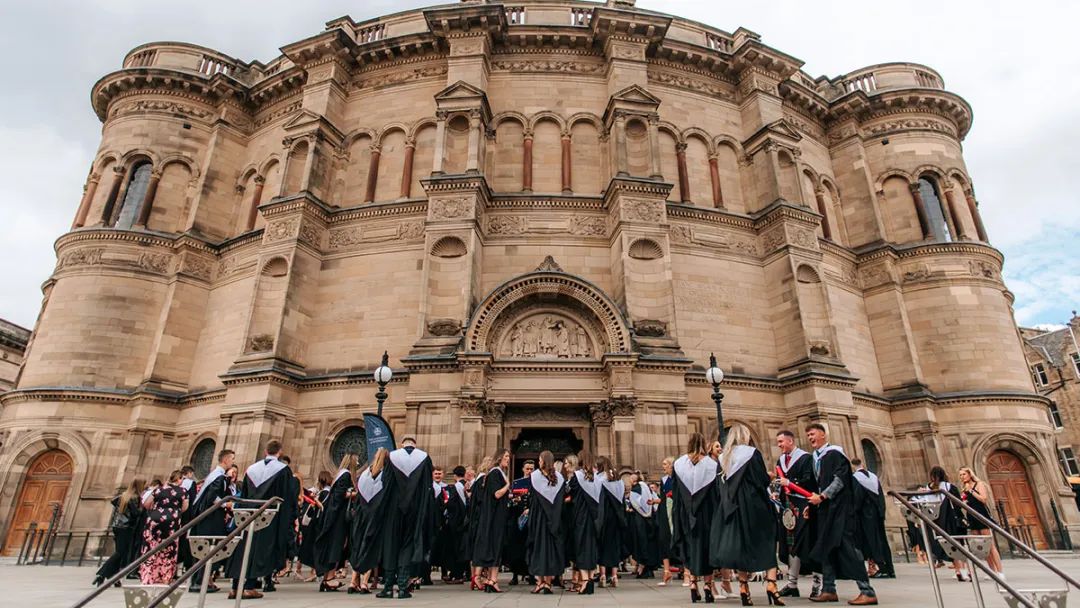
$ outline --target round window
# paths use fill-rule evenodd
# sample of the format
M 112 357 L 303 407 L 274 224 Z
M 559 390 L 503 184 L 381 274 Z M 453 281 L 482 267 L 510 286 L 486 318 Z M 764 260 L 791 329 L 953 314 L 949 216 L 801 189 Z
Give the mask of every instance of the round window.
M 214 457 L 216 446 L 216 442 L 210 438 L 205 438 L 198 443 L 194 450 L 191 461 L 191 465 L 195 471 L 196 477 L 200 479 L 205 478 L 210 472 L 214 463 Z
M 341 431 L 333 441 L 330 448 L 330 457 L 335 467 L 339 464 L 347 453 L 355 453 L 359 455 L 360 462 L 366 462 L 367 454 L 366 436 L 363 427 L 357 426 L 350 426 Z

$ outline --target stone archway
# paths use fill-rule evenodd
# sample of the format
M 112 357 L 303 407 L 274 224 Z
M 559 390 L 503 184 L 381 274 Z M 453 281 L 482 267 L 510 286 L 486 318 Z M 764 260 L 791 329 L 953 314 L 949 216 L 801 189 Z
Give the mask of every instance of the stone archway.
M 30 464 L 21 484 L 15 506 L 12 520 L 3 550 L 4 556 L 17 554 L 26 537 L 29 526 L 34 523 L 40 529 L 48 525 L 55 507 L 64 505 L 71 485 L 74 471 L 73 459 L 64 450 L 52 449 L 37 456 Z
M 1035 493 L 1032 488 L 1027 469 L 1019 456 L 1009 450 L 999 449 L 990 454 L 987 460 L 987 481 L 991 488 L 996 508 L 1004 511 L 1010 526 L 1021 531 L 1020 538 L 1026 542 L 1026 531 L 1030 532 L 1030 540 L 1035 548 L 1039 550 L 1048 548 L 1045 532 L 1045 527 L 1041 519 Z

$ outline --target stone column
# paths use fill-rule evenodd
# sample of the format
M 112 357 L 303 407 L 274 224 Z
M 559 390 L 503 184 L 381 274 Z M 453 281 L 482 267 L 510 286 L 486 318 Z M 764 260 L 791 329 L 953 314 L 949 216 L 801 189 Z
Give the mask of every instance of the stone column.
M 561 138 L 562 152 L 562 193 L 567 194 L 572 193 L 572 174 L 571 137 L 570 133 L 564 133 Z
M 523 173 L 522 190 L 528 192 L 532 192 L 533 170 L 533 141 L 534 135 L 531 130 L 525 130 L 523 138 L 523 164 L 522 169 Z
M 691 199 L 689 191 L 689 180 L 686 162 L 686 155 L 687 143 L 676 143 L 676 153 L 678 177 L 680 190 L 680 200 L 684 203 L 691 203 Z
M 315 162 L 316 146 L 319 140 L 318 132 L 307 137 L 308 148 L 305 160 L 305 164 L 300 186 L 300 191 L 307 191 L 311 189 L 311 177 L 315 167 Z
M 406 141 L 403 170 L 401 183 L 400 198 L 408 198 L 410 195 L 412 179 L 413 164 L 415 149 L 415 141 L 410 139 Z
M 593 453 L 599 455 L 615 455 L 612 449 L 611 432 L 612 416 L 607 403 L 594 403 L 589 406 L 593 429 L 595 436 L 595 440 L 593 444 Z
M 255 185 L 245 225 L 245 233 L 254 229 L 256 220 L 265 182 L 265 178 L 257 175 L 254 179 Z
M 951 187 L 947 187 L 944 192 L 949 212 L 952 217 L 953 223 L 955 230 L 954 234 L 960 239 L 966 240 L 970 239 L 957 211 L 957 207 Z
M 113 213 L 125 173 L 124 168 L 118 166 L 113 168 L 114 173 L 112 182 L 108 196 L 101 215 L 101 222 L 104 226 L 108 226 L 111 221 L 111 217 Z
M 615 135 L 616 157 L 616 173 L 620 176 L 629 176 L 626 143 L 626 115 L 620 112 L 615 118 Z
M 782 197 L 782 190 L 781 171 L 779 161 L 778 148 L 775 143 L 771 143 L 765 145 L 765 150 L 768 155 L 772 177 L 772 185 L 775 195 L 773 201 Z
M 978 209 L 978 205 L 972 190 L 970 188 L 964 191 L 965 196 L 970 213 L 974 222 L 979 240 L 984 242 L 988 242 L 988 238 Z
M 437 120 L 436 127 L 436 134 L 432 173 L 435 175 L 440 175 L 444 174 L 443 167 L 445 152 L 445 142 L 447 115 L 446 111 L 440 111 L 436 113 Z
M 827 204 L 824 197 L 824 189 L 817 189 L 815 192 L 815 197 L 818 211 L 822 216 L 822 220 L 821 224 L 824 238 L 828 240 L 832 240 L 832 235 L 829 220 L 829 216 L 827 208 Z
M 479 172 L 479 154 L 482 126 L 480 112 L 476 110 L 472 110 L 469 117 L 470 127 L 468 144 L 469 148 L 466 172 L 471 173 L 475 173 Z
M 370 159 L 365 194 L 363 203 L 373 202 L 375 197 L 378 173 L 379 166 L 380 150 L 379 146 L 373 145 L 371 149 Z
M 146 227 L 150 216 L 157 189 L 161 176 L 161 172 L 155 169 L 151 174 L 143 200 L 140 207 L 140 212 L 136 222 L 136 226 Z
M 651 170 L 651 177 L 655 179 L 663 179 L 660 159 L 659 136 L 658 126 L 659 120 L 658 116 L 653 115 L 648 117 L 648 132 L 650 144 Z
M 715 208 L 724 208 L 721 186 L 718 165 L 718 157 L 712 154 L 709 158 L 710 173 L 712 192 L 712 197 Z
M 919 190 L 919 183 L 915 183 L 908 185 L 915 203 L 915 208 L 920 226 L 923 235 L 923 239 L 929 238 L 932 233 L 924 201 Z
M 93 173 L 89 177 L 82 199 L 78 208 L 76 217 L 72 225 L 72 229 L 78 228 L 84 226 L 96 188 L 100 179 L 100 175 Z

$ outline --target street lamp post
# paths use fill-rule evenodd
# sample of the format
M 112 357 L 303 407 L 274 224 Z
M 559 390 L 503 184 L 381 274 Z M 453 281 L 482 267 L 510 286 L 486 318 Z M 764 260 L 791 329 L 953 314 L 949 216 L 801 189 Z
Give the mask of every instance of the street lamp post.
M 709 367 L 705 373 L 707 381 L 712 385 L 713 391 L 712 397 L 716 407 L 718 430 L 718 437 L 722 446 L 726 438 L 723 419 L 722 405 L 723 395 L 719 390 L 720 384 L 723 381 L 724 375 L 723 371 L 717 366 L 715 355 L 711 353 Z
M 380 365 L 374 372 L 373 376 L 378 385 L 378 390 L 375 394 L 378 406 L 377 413 L 381 418 L 384 402 L 388 396 L 385 390 L 386 385 L 389 383 L 392 377 L 392 369 L 389 367 L 388 354 L 385 350 Z

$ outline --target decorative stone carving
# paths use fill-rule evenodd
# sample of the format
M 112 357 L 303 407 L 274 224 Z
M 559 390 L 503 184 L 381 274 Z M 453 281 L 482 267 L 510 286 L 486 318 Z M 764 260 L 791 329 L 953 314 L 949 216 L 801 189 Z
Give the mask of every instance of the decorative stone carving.
M 765 234 L 762 240 L 765 252 L 770 252 L 780 247 L 785 241 L 785 234 L 783 228 L 777 228 Z
M 667 323 L 657 320 L 640 320 L 635 323 L 635 334 L 640 337 L 662 337 L 667 335 Z
M 505 335 L 500 351 L 502 355 L 515 358 L 547 359 L 593 358 L 594 352 L 591 339 L 586 331 L 579 323 L 556 314 L 541 314 L 528 317 L 515 323 Z
M 113 117 L 122 115 L 140 112 L 154 112 L 176 114 L 188 117 L 203 119 L 210 116 L 211 112 L 189 105 L 166 100 L 148 99 L 142 99 L 126 104 L 120 105 L 111 113 Z
M 799 246 L 806 248 L 814 248 L 816 238 L 807 230 L 794 229 L 792 232 L 792 240 Z
M 398 234 L 397 238 L 400 240 L 415 240 L 423 237 L 425 228 L 424 222 L 419 220 L 403 222 L 398 225 Z
M 362 242 L 362 235 L 359 227 L 351 227 L 331 231 L 329 235 L 329 249 L 338 249 L 353 245 L 356 245 Z
M 564 272 L 560 265 L 555 261 L 551 255 L 547 255 L 535 271 L 552 272 Z
M 891 276 L 886 268 L 880 266 L 871 268 L 862 271 L 861 276 L 861 284 L 863 289 L 867 289 L 881 284 L 891 280 Z
M 203 280 L 210 280 L 213 269 L 211 263 L 201 258 L 190 255 L 186 255 L 183 260 L 181 267 L 181 272 Z
M 137 266 L 145 270 L 163 274 L 168 272 L 171 265 L 172 257 L 170 254 L 160 253 L 142 253 L 139 257 L 136 263 Z
M 903 273 L 902 279 L 904 283 L 913 283 L 928 280 L 933 274 L 927 265 L 921 264 L 913 269 Z
M 487 233 L 495 235 L 516 235 L 526 232 L 526 218 L 519 216 L 506 216 L 500 215 L 488 217 L 487 228 Z
M 605 236 L 607 233 L 607 224 L 605 218 L 592 216 L 573 216 L 570 222 L 570 233 L 583 236 Z
M 296 236 L 300 223 L 299 217 L 290 219 L 272 222 L 266 226 L 264 240 L 267 242 L 275 242 L 288 239 Z
M 729 88 L 719 84 L 715 84 L 703 79 L 693 78 L 686 75 L 667 71 L 656 71 L 650 70 L 647 77 L 650 82 L 688 90 L 708 95 L 711 97 L 734 101 L 734 96 Z
M 905 118 L 907 119 L 896 120 L 880 123 L 864 127 L 865 131 L 869 134 L 874 135 L 884 135 L 902 131 L 917 130 L 928 130 L 946 134 L 956 136 L 955 130 L 951 127 L 942 122 L 928 119 Z
M 445 75 L 449 69 L 444 65 L 430 65 L 408 69 L 404 69 L 392 67 L 381 69 L 371 75 L 362 74 L 359 86 L 363 88 L 372 88 L 430 78 L 434 78 Z
M 661 206 L 663 203 L 646 199 L 638 199 L 628 198 L 623 201 L 624 216 L 626 219 L 652 223 L 661 222 L 664 218 L 664 210 Z
M 628 254 L 630 258 L 641 260 L 650 260 L 662 258 L 664 254 L 662 247 L 654 241 L 646 238 L 642 238 L 633 242 L 628 249 Z
M 590 419 L 587 411 L 580 408 L 540 407 L 514 407 L 506 410 L 506 421 L 511 422 L 544 422 L 579 423 Z
M 735 250 L 746 254 L 754 256 L 758 255 L 756 244 L 754 242 L 746 240 L 736 240 L 731 243 L 731 247 Z
M 272 350 L 274 345 L 274 337 L 268 334 L 261 334 L 252 337 L 249 341 L 249 352 L 266 352 Z
M 502 423 L 506 408 L 504 404 L 493 403 L 481 398 L 464 398 L 459 401 L 462 415 L 480 417 L 486 422 Z
M 102 255 L 104 250 L 101 248 L 83 247 L 66 253 L 61 257 L 57 266 L 57 270 L 70 267 L 97 265 L 102 263 Z
M 603 73 L 606 68 L 605 64 L 601 62 L 592 62 L 561 60 L 494 60 L 492 64 L 492 70 L 503 70 L 515 72 L 547 72 L 577 74 L 596 74 Z
M 669 237 L 674 241 L 681 244 L 690 244 L 694 242 L 692 229 L 690 226 L 682 224 L 673 224 L 670 228 L 669 233 Z
M 453 219 L 470 215 L 474 200 L 470 197 L 457 197 L 455 198 L 435 199 L 430 202 L 430 214 L 432 219 Z
M 428 333 L 435 336 L 447 337 L 460 335 L 462 327 L 460 321 L 456 319 L 444 318 L 429 320 L 427 326 Z
M 825 340 L 810 340 L 810 352 L 812 355 L 823 356 L 829 356 L 831 353 L 831 345 L 829 341 Z
M 997 270 L 992 264 L 979 260 L 971 260 L 969 263 L 969 271 L 972 276 L 980 277 L 990 279 L 999 279 Z
M 611 411 L 607 402 L 604 403 L 589 404 L 589 415 L 591 420 L 594 425 L 610 425 L 612 421 L 612 416 Z
M 321 231 L 316 225 L 309 223 L 302 223 L 300 229 L 298 237 L 300 241 L 305 243 L 316 249 L 320 249 Z
M 608 402 L 608 408 L 612 416 L 634 416 L 636 408 L 636 398 L 624 395 L 611 398 Z

